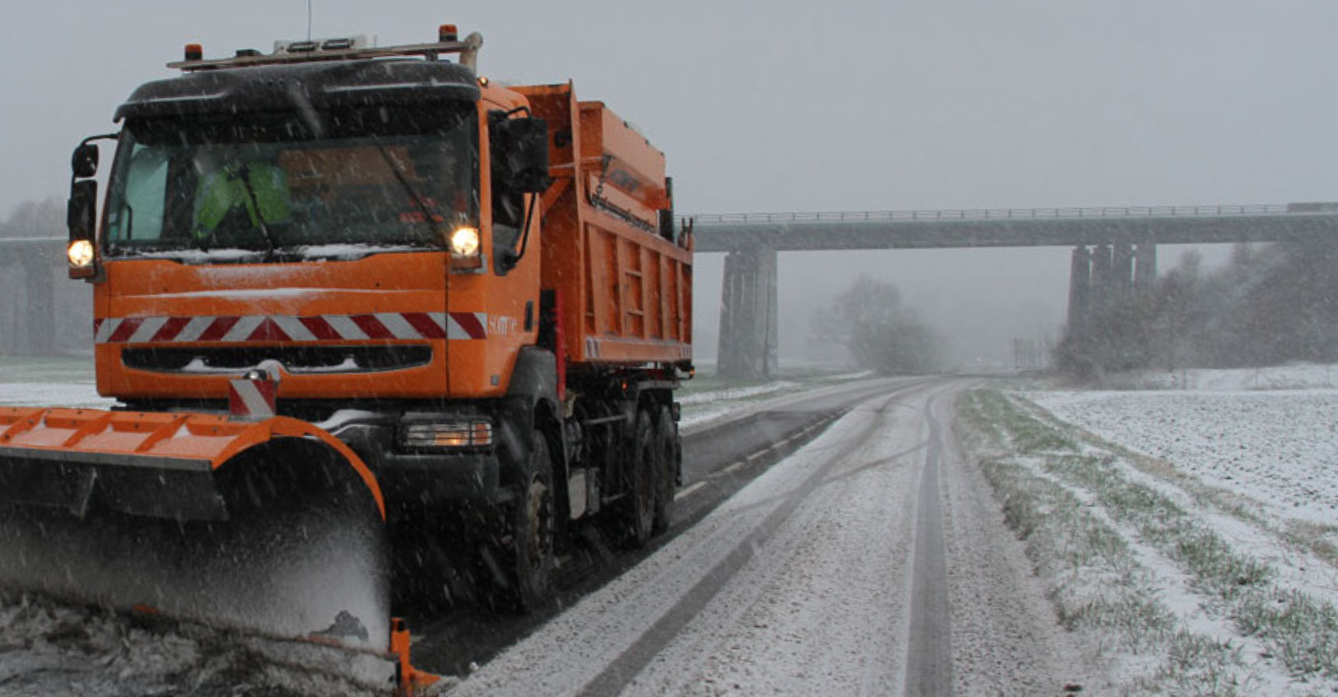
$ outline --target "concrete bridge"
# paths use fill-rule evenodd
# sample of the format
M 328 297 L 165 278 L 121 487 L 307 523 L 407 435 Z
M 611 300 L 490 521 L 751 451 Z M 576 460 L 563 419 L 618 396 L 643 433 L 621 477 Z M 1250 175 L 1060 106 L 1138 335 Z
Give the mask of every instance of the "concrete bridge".
M 1082 331 L 1089 308 L 1112 294 L 1151 283 L 1157 277 L 1157 245 L 1265 242 L 1338 238 L 1338 203 L 1307 204 L 900 211 L 896 212 L 774 213 L 694 216 L 696 252 L 726 254 L 717 368 L 722 376 L 762 380 L 778 374 L 778 252 L 848 250 L 1073 246 L 1068 318 L 1070 327 Z M 0 239 L 0 322 L 0 354 L 44 354 L 62 350 L 88 350 L 91 310 L 86 284 L 67 281 L 63 261 L 64 238 Z
M 772 378 L 778 371 L 777 253 L 825 250 L 1073 246 L 1068 318 L 1070 327 L 1085 332 L 1089 308 L 1129 288 L 1152 284 L 1157 274 L 1157 245 L 1265 242 L 1338 238 L 1338 203 L 1306 203 L 1302 204 L 906 211 L 902 212 L 778 213 L 694 216 L 697 253 L 726 253 L 717 369 L 722 376 L 752 379 Z

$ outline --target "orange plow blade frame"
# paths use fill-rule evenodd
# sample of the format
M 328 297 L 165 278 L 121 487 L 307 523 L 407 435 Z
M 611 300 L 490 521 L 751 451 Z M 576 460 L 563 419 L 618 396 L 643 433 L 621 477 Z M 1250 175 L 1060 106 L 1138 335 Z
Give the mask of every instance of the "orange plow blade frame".
M 258 421 L 245 421 L 215 414 L 113 411 L 84 409 L 0 407 L 0 504 L 64 509 L 80 519 L 96 504 L 126 515 L 184 521 L 229 521 L 228 503 L 215 484 L 220 469 L 252 448 L 281 439 L 299 439 L 329 447 L 349 464 L 371 494 L 383 522 L 386 518 L 385 503 L 374 475 L 354 452 L 329 433 L 309 423 L 284 416 Z M 382 649 L 362 648 L 315 636 L 293 638 L 380 657 L 395 663 L 394 697 L 411 697 L 425 693 L 440 677 L 416 669 L 410 664 L 410 635 L 402 618 L 390 618 L 392 629 L 389 645 Z
M 258 422 L 236 421 L 226 416 L 195 413 L 124 412 L 82 409 L 0 407 L 0 502 L 65 508 L 82 517 L 95 496 L 107 507 L 125 514 L 182 520 L 227 520 L 226 502 L 214 488 L 212 474 L 230 460 L 252 447 L 280 438 L 316 440 L 338 453 L 353 469 L 370 492 L 384 521 L 385 505 L 377 480 L 360 458 L 341 441 L 307 422 L 279 416 Z

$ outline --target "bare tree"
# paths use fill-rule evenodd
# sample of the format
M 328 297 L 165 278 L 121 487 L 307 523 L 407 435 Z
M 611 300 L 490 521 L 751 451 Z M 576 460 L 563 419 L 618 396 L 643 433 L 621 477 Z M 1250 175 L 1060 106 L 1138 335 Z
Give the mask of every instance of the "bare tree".
M 938 369 L 941 352 L 941 339 L 913 310 L 902 305 L 900 293 L 895 286 L 860 275 L 849 288 L 835 299 L 829 309 L 816 313 L 811 320 L 811 331 L 816 340 L 844 346 L 856 367 L 890 373 L 927 373 Z

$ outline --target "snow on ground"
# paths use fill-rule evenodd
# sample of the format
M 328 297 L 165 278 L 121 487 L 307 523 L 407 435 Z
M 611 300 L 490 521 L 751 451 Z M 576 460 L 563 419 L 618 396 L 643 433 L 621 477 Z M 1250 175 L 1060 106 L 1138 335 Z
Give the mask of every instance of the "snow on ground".
M 94 380 L 93 360 L 91 356 L 79 358 L 21 358 L 0 356 L 0 406 L 76 407 L 103 408 L 111 406 L 115 401 L 98 396 Z
M 72 407 L 77 408 L 107 408 L 114 404 L 116 400 L 100 397 L 93 385 L 42 382 L 20 383 L 10 383 L 0 382 L 0 406 Z
M 1142 371 L 1111 376 L 1103 381 L 1108 388 L 1123 390 L 1177 390 L 1227 392 L 1329 388 L 1338 388 L 1338 366 L 1297 363 L 1279 366 L 1233 369 L 1188 369 L 1177 371 Z
M 1139 452 L 1171 462 L 1178 469 L 1201 478 L 1205 483 L 1245 495 L 1267 506 L 1273 516 L 1338 526 L 1338 389 L 1314 387 L 1328 383 L 1329 366 L 1290 366 L 1270 370 L 1194 371 L 1188 381 L 1199 389 L 1028 393 L 1028 397 L 1058 417 Z M 1250 385 L 1289 386 L 1285 388 L 1254 389 Z
M 1082 499 L 1086 510 L 1123 539 L 1155 588 L 1154 595 L 1181 625 L 1202 639 L 1235 648 L 1235 659 L 1228 652 L 1227 670 L 1246 671 L 1244 690 L 1264 694 L 1327 694 L 1338 691 L 1332 659 L 1338 603 L 1338 563 L 1333 550 L 1338 537 L 1338 395 L 1330 378 L 1338 367 L 1297 365 L 1278 368 L 1122 376 L 1105 384 L 1123 389 L 1026 391 L 1022 397 L 1076 428 L 1063 431 L 1087 462 L 1077 467 L 1065 467 L 1074 455 L 1043 453 L 1029 469 Z M 1227 579 L 1235 578 L 1224 587 L 1212 575 L 1230 568 Z
M 704 430 L 714 425 L 766 409 L 772 409 L 782 406 L 787 402 L 818 391 L 826 392 L 842 390 L 849 382 L 870 378 L 870 373 L 858 373 L 823 376 L 802 381 L 786 380 L 744 386 L 694 389 L 695 385 L 690 381 L 685 384 L 677 399 L 682 406 L 681 430 L 685 433 Z

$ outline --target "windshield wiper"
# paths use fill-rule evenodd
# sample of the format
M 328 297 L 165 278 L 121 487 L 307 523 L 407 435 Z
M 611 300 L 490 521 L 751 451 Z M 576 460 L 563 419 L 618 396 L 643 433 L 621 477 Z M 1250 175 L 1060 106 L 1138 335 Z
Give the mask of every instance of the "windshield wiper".
M 241 167 L 240 174 L 243 185 L 255 213 L 255 220 L 261 231 L 267 246 L 265 261 L 271 261 L 275 251 L 275 246 L 255 192 L 250 181 L 250 167 L 248 163 Z
M 422 216 L 436 240 L 442 241 L 446 239 L 437 225 L 437 221 L 430 212 L 427 206 L 412 185 L 405 177 L 397 162 L 377 137 L 373 135 L 372 140 L 390 170 Z

